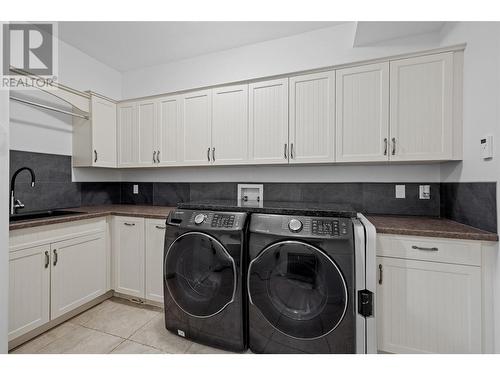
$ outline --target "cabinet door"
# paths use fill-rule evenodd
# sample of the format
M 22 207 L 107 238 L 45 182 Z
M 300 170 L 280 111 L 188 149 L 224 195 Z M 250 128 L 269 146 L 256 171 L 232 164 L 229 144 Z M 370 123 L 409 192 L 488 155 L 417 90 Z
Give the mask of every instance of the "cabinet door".
M 115 291 L 126 295 L 144 298 L 144 219 L 140 218 L 124 217 L 113 217 L 114 224 L 113 229 L 113 247 L 114 263 Z
M 117 150 L 116 146 L 117 132 L 117 108 L 115 103 L 100 97 L 93 95 L 91 97 L 91 120 L 92 124 L 93 162 L 92 166 L 103 167 L 117 167 Z
M 381 257 L 377 257 L 378 264 L 382 271 L 382 282 L 377 289 L 377 320 L 378 350 L 396 353 L 481 353 L 481 267 Z
M 50 245 L 15 251 L 9 254 L 9 330 L 8 339 L 12 340 L 48 322 L 49 318 L 50 284 Z
M 244 164 L 248 159 L 248 85 L 239 85 L 219 88 L 213 90 L 212 137 L 212 162 L 217 165 L 240 164 Z
M 306 163 L 333 162 L 335 157 L 334 151 L 335 147 L 334 111 L 335 103 L 335 72 L 326 72 L 290 77 L 290 131 L 289 136 L 290 146 L 290 163 Z
M 146 219 L 145 226 L 145 259 L 146 288 L 145 299 L 163 303 L 163 257 L 165 233 L 165 220 L 158 220 Z
M 118 105 L 118 165 L 121 167 L 130 167 L 137 166 L 138 162 L 138 145 L 137 141 L 139 136 L 135 124 L 135 105 L 131 103 L 127 103 Z
M 252 164 L 288 164 L 288 78 L 254 83 L 249 85 L 249 158 Z
M 399 60 L 390 62 L 390 126 L 391 148 L 390 159 L 395 161 L 416 160 L 441 160 L 452 159 L 453 63 L 453 53 L 448 53 L 439 54 Z
M 179 96 L 169 96 L 158 100 L 158 116 L 156 137 L 157 141 L 157 160 L 159 160 L 159 165 L 164 166 L 175 165 L 178 161 L 179 139 L 180 119 L 181 115 L 180 110 L 180 103 L 181 101 Z
M 182 96 L 181 109 L 181 125 L 182 131 L 181 140 L 181 147 L 182 163 L 185 165 L 206 165 L 211 163 L 211 130 L 212 90 L 204 90 L 187 94 Z
M 389 62 L 343 69 L 336 71 L 336 161 L 341 162 L 355 162 L 388 161 L 389 146 Z
M 107 260 L 105 232 L 80 237 L 51 244 L 52 255 L 51 270 L 51 319 L 54 319 L 94 299 L 107 292 Z
M 156 162 L 157 143 L 155 138 L 156 124 L 156 103 L 153 101 L 142 101 L 137 103 L 136 108 L 137 113 L 136 116 L 136 125 L 139 137 L 137 141 L 139 146 L 139 159 L 138 166 L 154 166 Z

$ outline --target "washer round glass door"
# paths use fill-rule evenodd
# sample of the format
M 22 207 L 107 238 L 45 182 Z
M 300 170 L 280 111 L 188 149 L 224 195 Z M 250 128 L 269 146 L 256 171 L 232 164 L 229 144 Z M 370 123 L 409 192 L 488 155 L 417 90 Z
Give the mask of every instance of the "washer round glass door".
M 258 308 L 268 322 L 284 334 L 297 339 L 313 339 L 321 337 L 333 331 L 343 319 L 347 308 L 348 296 L 345 280 L 334 261 L 318 248 L 306 243 L 290 240 L 273 244 L 264 249 L 255 259 L 250 262 L 248 273 L 248 290 L 250 302 Z
M 216 238 L 201 232 L 187 232 L 175 239 L 169 247 L 165 256 L 164 273 L 165 282 L 169 292 L 174 301 L 183 311 L 192 316 L 203 318 L 215 315 L 221 311 L 234 300 L 236 288 L 236 268 L 234 260 L 223 246 Z

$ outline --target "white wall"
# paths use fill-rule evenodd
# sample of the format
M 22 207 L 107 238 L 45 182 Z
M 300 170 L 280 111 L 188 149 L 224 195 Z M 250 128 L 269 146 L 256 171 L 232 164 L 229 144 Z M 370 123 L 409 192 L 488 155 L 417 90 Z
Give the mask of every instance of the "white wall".
M 356 24 L 352 22 L 278 39 L 241 47 L 157 66 L 123 73 L 122 93 L 123 99 L 159 94 L 195 88 L 293 72 L 394 55 L 433 48 L 439 44 L 439 38 L 437 34 L 426 35 L 394 41 L 380 45 L 354 48 L 352 47 Z
M 498 208 L 498 197 L 500 197 L 500 133 L 500 22 L 491 23 L 461 22 L 447 26 L 443 31 L 443 45 L 466 41 L 467 45 L 464 55 L 464 74 L 463 129 L 464 133 L 463 162 L 459 164 L 442 164 L 441 169 L 441 178 L 443 182 L 463 182 L 486 181 L 497 182 L 497 223 L 500 223 L 500 212 Z M 495 351 L 500 354 L 500 258 L 498 254 L 498 244 L 493 259 L 495 263 L 494 289 L 495 345 Z M 479 138 L 488 134 L 494 136 L 494 159 L 485 161 L 480 158 L 479 145 Z
M 9 236 L 8 232 L 9 224 L 8 212 L 9 212 L 8 194 L 9 188 L 9 179 L 4 177 L 9 176 L 9 91 L 0 89 L 0 174 L 1 178 L 0 191 L 0 285 L 0 354 L 7 353 L 8 333 L 8 283 L 9 279 L 8 254 L 8 244 Z M 0 51 L 2 51 L 3 31 L 3 25 L 0 21 Z M 0 78 L 3 71 L 2 61 L 0 61 Z
M 11 149 L 17 150 L 68 155 L 72 154 L 72 120 L 70 116 L 49 111 L 42 110 L 11 101 L 10 105 L 11 143 Z M 91 90 L 114 99 L 121 99 L 121 74 L 75 48 L 59 40 L 59 66 L 58 81 L 68 86 L 82 91 Z M 36 101 L 63 108 L 70 109 L 66 103 L 45 93 L 30 90 L 29 92 L 13 91 L 14 95 L 30 98 Z

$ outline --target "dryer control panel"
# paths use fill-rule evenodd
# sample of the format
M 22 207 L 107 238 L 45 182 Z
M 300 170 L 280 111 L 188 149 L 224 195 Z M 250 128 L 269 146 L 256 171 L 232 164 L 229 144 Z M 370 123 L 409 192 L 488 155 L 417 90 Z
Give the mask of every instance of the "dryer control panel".
M 352 228 L 353 224 L 351 218 L 333 217 L 320 217 L 298 216 L 267 214 L 254 214 L 251 216 L 250 229 L 251 232 L 272 234 L 285 236 L 300 237 L 338 239 L 344 239 L 352 237 Z

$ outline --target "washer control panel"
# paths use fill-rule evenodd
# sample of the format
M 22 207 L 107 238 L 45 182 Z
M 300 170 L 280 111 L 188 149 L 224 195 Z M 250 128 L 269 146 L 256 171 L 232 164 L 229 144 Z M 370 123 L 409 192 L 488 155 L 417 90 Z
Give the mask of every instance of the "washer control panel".
M 235 223 L 235 216 L 234 214 L 214 213 L 211 222 L 211 227 L 218 228 L 233 228 L 233 227 Z
M 245 224 L 247 216 L 247 214 L 242 212 L 225 212 L 209 211 L 187 210 L 180 210 L 178 209 L 169 216 L 168 223 L 169 224 L 177 226 L 203 230 L 217 229 L 218 230 L 241 230 Z

